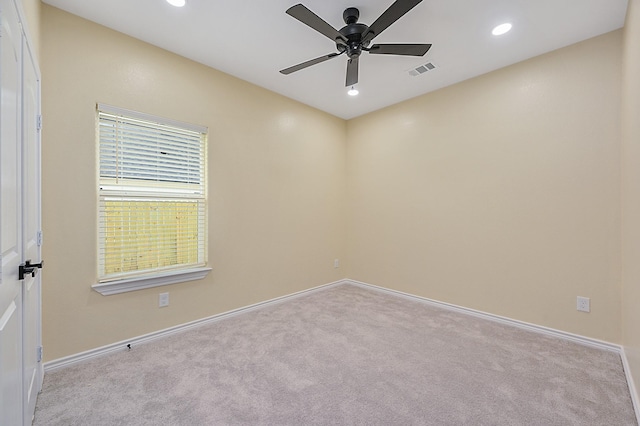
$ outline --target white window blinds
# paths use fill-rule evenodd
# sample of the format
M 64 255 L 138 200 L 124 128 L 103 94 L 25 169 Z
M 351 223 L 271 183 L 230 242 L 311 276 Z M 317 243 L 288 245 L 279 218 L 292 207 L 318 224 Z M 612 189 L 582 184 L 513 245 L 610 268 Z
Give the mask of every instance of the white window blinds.
M 139 275 L 155 273 L 163 270 L 204 266 L 206 252 L 206 192 L 205 188 L 206 128 L 171 121 L 103 105 L 98 105 L 99 167 L 99 282 Z

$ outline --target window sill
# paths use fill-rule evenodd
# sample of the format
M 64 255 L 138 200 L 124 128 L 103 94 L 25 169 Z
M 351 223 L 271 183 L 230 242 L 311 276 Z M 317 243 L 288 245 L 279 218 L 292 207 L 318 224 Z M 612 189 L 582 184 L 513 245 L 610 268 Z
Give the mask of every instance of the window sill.
M 184 282 L 202 279 L 210 272 L 212 268 L 204 267 L 167 272 L 151 276 L 139 277 L 125 279 L 102 283 L 97 283 L 91 286 L 94 290 L 105 296 L 155 287 Z

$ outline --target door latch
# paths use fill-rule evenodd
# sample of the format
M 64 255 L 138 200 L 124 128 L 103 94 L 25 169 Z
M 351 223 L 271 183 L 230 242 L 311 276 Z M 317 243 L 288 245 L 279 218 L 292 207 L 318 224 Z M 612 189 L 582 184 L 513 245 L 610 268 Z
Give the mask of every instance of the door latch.
M 42 268 L 44 263 L 43 261 L 37 264 L 31 264 L 31 259 L 26 260 L 24 264 L 19 265 L 19 280 L 23 280 L 27 274 L 31 274 L 32 277 L 35 277 L 38 270 Z

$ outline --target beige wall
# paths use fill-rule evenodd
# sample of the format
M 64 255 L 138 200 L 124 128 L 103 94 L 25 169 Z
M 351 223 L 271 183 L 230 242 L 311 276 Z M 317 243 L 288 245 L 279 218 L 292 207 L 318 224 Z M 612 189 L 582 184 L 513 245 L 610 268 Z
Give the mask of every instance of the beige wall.
M 640 0 L 630 0 L 624 32 L 623 56 L 622 117 L 622 177 L 622 247 L 623 261 L 622 276 L 623 280 L 622 301 L 622 321 L 623 343 L 637 390 L 640 389 Z
M 349 278 L 612 342 L 620 342 L 620 113 L 621 31 L 616 31 L 349 121 L 348 126 L 348 194 L 349 206 L 348 235 Z M 576 296 L 591 297 L 592 310 L 590 314 L 576 312 Z
M 43 219 L 44 243 L 43 333 L 47 361 L 344 278 L 344 269 L 333 269 L 333 258 L 345 260 L 346 122 L 252 85 L 43 4 L 42 15 L 43 132 Z M 203 280 L 104 297 L 91 289 L 96 279 L 96 144 L 94 130 L 96 101 L 209 127 L 209 264 L 214 270 Z M 170 307 L 158 309 L 158 293 L 170 292 Z
M 624 342 L 638 354 L 631 304 L 638 304 L 638 291 L 626 290 L 633 298 L 621 324 L 620 141 L 622 30 L 574 45 L 353 120 L 346 122 L 46 5 L 42 6 L 43 133 L 43 202 L 46 263 L 43 320 L 47 361 L 349 276 L 354 279 L 613 342 Z M 210 127 L 210 262 L 214 270 L 205 280 L 112 296 L 101 296 L 90 288 L 96 277 L 94 108 L 97 101 Z M 592 298 L 592 313 L 586 314 L 574 310 L 577 295 Z M 169 290 L 171 307 L 158 309 L 157 294 Z M 333 269 L 333 258 L 340 258 L 344 267 Z M 625 58 L 632 57 L 631 43 L 627 42 Z

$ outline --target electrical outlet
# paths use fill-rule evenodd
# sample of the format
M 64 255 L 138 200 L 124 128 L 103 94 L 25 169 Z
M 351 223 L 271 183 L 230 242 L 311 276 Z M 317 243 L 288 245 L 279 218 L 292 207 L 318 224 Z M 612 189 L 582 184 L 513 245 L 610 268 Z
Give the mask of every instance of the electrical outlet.
M 159 296 L 159 307 L 164 307 L 169 306 L 169 293 L 167 292 L 165 293 L 160 293 Z
M 339 259 L 334 259 L 334 268 L 338 268 L 340 267 L 340 263 Z
M 577 299 L 577 310 L 579 311 L 586 312 L 590 312 L 590 298 L 578 296 Z

